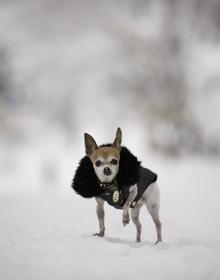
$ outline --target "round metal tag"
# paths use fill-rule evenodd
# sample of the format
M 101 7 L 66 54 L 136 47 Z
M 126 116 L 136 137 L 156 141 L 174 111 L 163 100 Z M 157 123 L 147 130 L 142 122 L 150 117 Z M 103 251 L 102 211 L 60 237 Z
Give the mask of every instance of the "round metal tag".
M 115 190 L 112 196 L 112 199 L 114 203 L 117 203 L 119 199 L 119 191 L 116 190 L 116 192 Z

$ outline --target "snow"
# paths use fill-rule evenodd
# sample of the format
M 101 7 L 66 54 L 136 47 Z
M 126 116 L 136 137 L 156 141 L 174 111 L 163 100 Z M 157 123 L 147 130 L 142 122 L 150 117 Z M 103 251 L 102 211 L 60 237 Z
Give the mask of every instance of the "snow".
M 59 191 L 43 190 L 42 186 L 37 190 L 35 184 L 31 184 L 28 175 L 25 186 L 25 175 L 23 171 L 23 181 L 9 181 L 12 185 L 10 189 L 1 188 L 0 195 L 0 278 L 5 280 L 20 279 L 138 279 L 219 279 L 220 275 L 219 263 L 220 253 L 219 191 L 219 182 L 214 180 L 219 171 L 219 161 L 204 159 L 161 160 L 148 158 L 144 164 L 158 172 L 161 192 L 161 218 L 163 225 L 163 242 L 157 245 L 153 245 L 156 238 L 154 226 L 145 208 L 141 212 L 141 220 L 143 227 L 141 243 L 135 243 L 135 228 L 131 221 L 126 227 L 122 226 L 122 212 L 106 205 L 106 237 L 103 238 L 92 236 L 99 229 L 95 211 L 95 201 L 91 199 L 84 199 L 74 193 L 70 187 L 71 179 L 73 175 L 72 163 L 70 169 L 67 159 L 62 160 L 67 170 L 60 175 L 68 179 Z M 31 169 L 36 166 L 36 160 L 32 160 Z M 78 165 L 75 159 L 74 168 Z

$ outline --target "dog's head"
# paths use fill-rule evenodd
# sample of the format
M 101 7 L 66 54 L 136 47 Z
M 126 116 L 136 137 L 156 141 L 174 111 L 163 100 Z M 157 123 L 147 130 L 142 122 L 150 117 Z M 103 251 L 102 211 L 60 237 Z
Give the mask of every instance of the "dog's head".
M 107 183 L 112 182 L 116 176 L 118 172 L 119 168 L 120 153 L 122 137 L 122 133 L 120 128 L 117 129 L 117 130 L 115 139 L 113 143 L 110 147 L 98 147 L 97 143 L 96 142 L 92 136 L 86 133 L 85 132 L 84 138 L 85 136 L 85 144 L 86 154 L 88 155 L 92 162 L 94 169 L 95 172 L 100 182 Z

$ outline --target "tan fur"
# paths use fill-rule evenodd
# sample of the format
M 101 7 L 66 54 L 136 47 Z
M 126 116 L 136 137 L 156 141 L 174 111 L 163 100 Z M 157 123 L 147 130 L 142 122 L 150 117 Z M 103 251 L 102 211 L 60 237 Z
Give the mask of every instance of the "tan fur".
M 100 158 L 106 159 L 110 157 L 113 157 L 119 160 L 120 156 L 119 150 L 115 148 L 109 147 L 103 147 L 101 148 L 100 148 L 96 150 L 91 154 L 90 158 L 94 164 L 94 161 L 95 163 L 96 159 L 102 157 Z

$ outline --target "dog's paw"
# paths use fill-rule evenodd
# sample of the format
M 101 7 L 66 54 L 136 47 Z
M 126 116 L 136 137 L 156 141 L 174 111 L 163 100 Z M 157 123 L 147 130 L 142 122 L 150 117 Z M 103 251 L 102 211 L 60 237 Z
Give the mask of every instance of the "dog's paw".
M 161 242 L 162 242 L 162 239 L 159 239 L 153 244 L 156 245 Z
M 105 237 L 104 236 L 104 232 L 100 232 L 98 233 L 94 233 L 93 236 Z
M 129 215 L 127 212 L 124 216 L 123 214 L 123 221 L 122 219 L 123 226 L 127 226 L 125 225 L 129 224 L 130 220 Z

